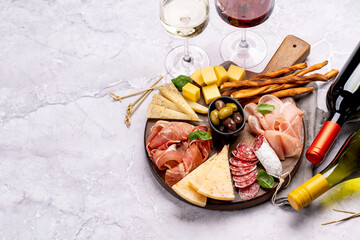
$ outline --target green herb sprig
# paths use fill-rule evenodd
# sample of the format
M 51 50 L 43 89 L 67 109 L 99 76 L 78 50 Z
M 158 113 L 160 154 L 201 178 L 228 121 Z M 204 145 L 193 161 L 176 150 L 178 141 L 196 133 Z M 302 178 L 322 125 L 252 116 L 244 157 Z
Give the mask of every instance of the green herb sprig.
M 259 112 L 263 114 L 269 113 L 273 111 L 274 111 L 275 107 L 275 106 L 270 104 L 264 103 L 259 103 L 256 109 Z
M 201 140 L 208 140 L 212 139 L 212 137 L 210 133 L 208 132 L 200 132 L 198 128 L 195 132 L 191 132 L 189 135 L 189 139 L 192 140 L 200 139 Z
M 179 76 L 171 80 L 178 90 L 178 91 L 182 91 L 183 85 L 184 87 L 187 83 L 191 82 L 191 81 L 190 77 L 183 75 L 179 75 Z
M 262 169 L 258 171 L 257 177 L 256 177 L 259 183 L 262 188 L 269 189 L 273 188 L 274 184 L 274 179 L 271 175 L 267 174 L 268 173 L 264 170 Z

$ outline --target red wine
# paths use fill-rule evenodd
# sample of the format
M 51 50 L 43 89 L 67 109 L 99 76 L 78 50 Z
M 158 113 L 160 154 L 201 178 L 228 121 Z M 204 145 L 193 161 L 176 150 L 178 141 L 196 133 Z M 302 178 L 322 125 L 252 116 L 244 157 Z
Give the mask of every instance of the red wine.
M 274 7 L 274 0 L 216 0 L 216 9 L 220 17 L 227 23 L 236 27 L 244 28 L 253 27 L 258 25 L 262 23 L 268 19 L 272 12 Z
M 317 164 L 321 163 L 340 131 L 343 124 L 348 121 L 360 118 L 360 46 L 360 42 L 359 42 L 334 83 L 330 87 L 327 94 L 327 105 L 331 114 L 329 118 L 325 123 L 310 147 L 307 151 L 306 155 L 307 159 L 313 163 Z

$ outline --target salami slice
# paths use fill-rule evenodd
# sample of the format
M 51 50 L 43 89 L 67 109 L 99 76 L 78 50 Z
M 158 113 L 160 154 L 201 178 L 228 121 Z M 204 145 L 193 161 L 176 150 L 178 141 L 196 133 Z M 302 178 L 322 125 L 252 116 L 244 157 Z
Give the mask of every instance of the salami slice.
M 236 149 L 233 150 L 232 153 L 235 156 L 241 159 L 249 161 L 256 161 L 256 156 L 252 148 L 253 147 L 251 147 L 244 143 L 239 143 Z
M 248 187 L 239 189 L 239 193 L 240 197 L 244 200 L 249 200 L 255 197 L 259 191 L 260 190 L 260 186 L 258 182 L 256 181 L 249 186 Z
M 253 151 L 257 151 L 261 146 L 264 140 L 264 136 L 261 134 L 259 134 L 255 139 L 254 143 L 253 144 Z
M 233 158 L 229 158 L 231 159 L 229 160 L 232 165 L 240 167 L 252 167 L 259 161 L 246 161 L 239 159 L 235 157 L 231 157 Z
M 234 149 L 232 152 L 233 156 L 234 156 L 242 160 L 247 161 L 255 161 L 257 160 L 256 156 L 256 154 L 254 158 L 248 158 L 251 157 L 247 154 L 238 150 L 239 149 Z
M 244 175 L 251 172 L 256 169 L 256 165 L 248 167 L 240 167 L 232 165 L 230 165 L 230 168 L 232 172 L 236 172 L 236 174 L 232 173 L 235 175 Z
M 236 182 L 240 182 L 238 183 L 244 182 L 254 177 L 254 174 L 256 177 L 257 171 L 256 169 L 251 172 L 245 175 L 239 176 L 233 176 L 233 181 Z
M 254 176 L 247 180 L 243 182 L 235 182 L 235 186 L 239 188 L 245 188 L 249 186 L 254 183 L 257 179 L 256 178 L 256 173 Z

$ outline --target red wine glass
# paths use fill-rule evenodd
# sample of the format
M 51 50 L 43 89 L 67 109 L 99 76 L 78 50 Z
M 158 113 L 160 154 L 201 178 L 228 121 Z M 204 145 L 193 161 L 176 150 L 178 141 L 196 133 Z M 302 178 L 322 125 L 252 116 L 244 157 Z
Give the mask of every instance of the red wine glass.
M 250 68 L 255 66 L 262 62 L 265 58 L 267 53 L 267 47 L 264 39 L 259 35 L 253 32 L 247 31 L 245 29 L 256 26 L 267 20 L 273 11 L 275 0 L 216 0 L 216 9 L 220 17 L 227 23 L 231 25 L 242 29 L 242 31 L 233 32 L 224 37 L 220 45 L 220 54 L 224 61 L 229 60 L 244 68 Z

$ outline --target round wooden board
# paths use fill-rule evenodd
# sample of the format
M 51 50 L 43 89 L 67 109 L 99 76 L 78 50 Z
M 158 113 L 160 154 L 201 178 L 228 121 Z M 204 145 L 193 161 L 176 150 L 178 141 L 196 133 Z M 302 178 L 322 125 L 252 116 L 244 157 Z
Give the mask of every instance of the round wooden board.
M 214 210 L 234 210 L 248 208 L 262 203 L 270 199 L 274 193 L 278 183 L 276 180 L 274 188 L 268 190 L 260 189 L 259 193 L 252 200 L 245 201 L 240 198 L 237 188 L 233 184 L 235 196 L 234 201 L 223 201 L 207 198 L 207 205 L 203 208 Z M 255 136 L 251 134 L 247 122 L 244 128 L 236 139 L 226 139 L 217 135 L 212 131 L 213 142 L 210 155 L 220 151 L 225 144 L 230 144 L 229 153 L 229 157 L 231 157 L 231 151 L 241 142 L 246 143 L 252 146 Z M 157 180 L 167 191 L 180 200 L 192 204 L 180 196 L 170 187 L 169 187 L 165 181 L 165 172 L 158 169 L 151 159 L 147 156 L 148 163 L 153 174 Z M 290 172 L 292 178 L 300 167 L 302 152 L 298 158 L 287 158 L 283 161 L 281 161 L 283 169 L 283 173 Z M 157 120 L 148 120 L 145 126 L 144 140 L 145 146 L 145 150 L 147 157 L 146 147 L 146 140 L 150 134 L 152 126 L 154 126 Z M 201 122 L 187 122 L 193 125 L 205 125 L 210 128 L 208 121 L 207 114 L 198 114 L 203 121 Z M 305 140 L 304 121 L 303 122 L 303 132 L 302 136 L 303 150 L 304 148 Z M 291 97 L 283 100 L 284 101 L 293 101 Z M 283 186 L 285 186 L 288 180 L 287 178 Z M 204 104 L 203 99 L 200 103 Z

